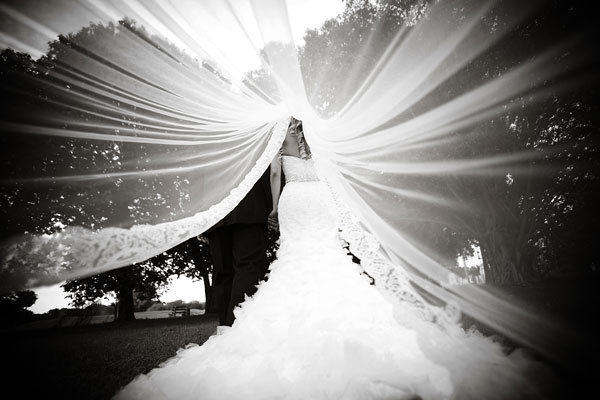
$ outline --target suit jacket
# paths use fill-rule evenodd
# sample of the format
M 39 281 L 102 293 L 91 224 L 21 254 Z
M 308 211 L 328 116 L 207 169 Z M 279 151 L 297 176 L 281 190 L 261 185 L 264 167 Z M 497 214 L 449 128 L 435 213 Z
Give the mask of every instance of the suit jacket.
M 268 216 L 273 209 L 273 205 L 270 182 L 270 166 L 263 174 L 239 204 L 228 214 L 220 221 L 211 228 L 207 232 L 219 227 L 241 223 L 254 223 L 267 224 Z

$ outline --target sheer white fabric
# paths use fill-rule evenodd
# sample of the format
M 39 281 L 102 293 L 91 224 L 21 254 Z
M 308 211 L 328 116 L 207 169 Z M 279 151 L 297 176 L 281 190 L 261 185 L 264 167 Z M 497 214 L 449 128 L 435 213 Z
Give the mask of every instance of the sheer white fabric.
M 283 170 L 287 181 L 281 196 L 279 211 L 281 242 L 276 261 L 270 265 L 269 280 L 261 283 L 258 292 L 235 311 L 236 319 L 234 326 L 213 337 L 201 346 L 191 345 L 149 373 L 139 376 L 116 395 L 115 399 L 176 400 L 191 399 L 404 399 L 417 394 L 424 399 L 493 399 L 525 398 L 536 395 L 536 385 L 524 378 L 527 368 L 533 366 L 518 353 L 506 358 L 499 345 L 477 333 L 449 335 L 438 325 L 427 323 L 413 312 L 413 304 L 403 303 L 397 310 L 360 275 L 360 269 L 341 246 L 338 236 L 336 206 L 326 185 L 316 179 L 312 160 L 283 156 Z M 402 324 L 394 318 L 394 310 L 403 315 Z M 493 384 L 497 379 L 502 385 Z
M 18 268 L 7 276 L 3 284 L 10 287 L 26 281 L 28 286 L 37 286 L 94 274 L 121 266 L 129 265 L 146 260 L 150 256 L 167 250 L 182 242 L 203 232 L 215 224 L 232 210 L 244 197 L 267 168 L 279 150 L 286 133 L 289 122 L 289 117 L 275 124 L 265 150 L 239 185 L 231 190 L 223 200 L 207 209 L 192 216 L 154 225 L 135 225 L 130 228 L 105 228 L 95 231 L 80 227 L 66 227 L 59 232 L 47 235 L 28 236 L 19 239 L 7 249 L 12 259 L 26 260 L 32 268 Z
M 22 2 L 1 6 L 0 43 L 38 56 L 46 51 L 45 42 L 96 20 L 104 23 L 54 45 L 50 59 L 55 64 L 44 77 L 23 77 L 44 94 L 28 111 L 3 116 L 2 132 L 10 141 L 15 165 L 26 156 L 28 146 L 34 146 L 32 166 L 44 160 L 44 169 L 24 165 L 3 171 L 3 186 L 11 188 L 4 200 L 26 196 L 41 199 L 35 207 L 13 210 L 23 220 L 40 211 L 44 223 L 32 222 L 26 235 L 16 234 L 2 245 L 1 281 L 4 290 L 50 283 L 104 271 L 148 258 L 204 230 L 228 212 L 260 174 L 281 143 L 286 118 L 292 115 L 301 120 L 320 176 L 335 194 L 342 234 L 381 288 L 396 299 L 415 305 L 410 311 L 436 321 L 455 320 L 454 307 L 434 315 L 407 281 L 411 280 L 440 298 L 533 347 L 552 354 L 556 350 L 550 340 L 563 333 L 538 317 L 472 287 L 449 290 L 440 286 L 448 274 L 437 257 L 405 228 L 412 210 L 424 205 L 452 214 L 471 206 L 437 193 L 435 184 L 423 190 L 420 182 L 465 177 L 505 176 L 507 167 L 516 171 L 531 153 L 499 154 L 478 157 L 453 152 L 453 145 L 467 139 L 473 126 L 500 110 L 518 106 L 510 100 L 560 73 L 552 58 L 565 48 L 559 47 L 493 77 L 482 72 L 446 99 L 443 85 L 506 35 L 531 10 L 524 6 L 462 1 L 437 2 L 429 7 L 418 1 L 391 36 L 379 36 L 379 27 L 366 29 L 356 42 L 339 48 L 333 57 L 326 47 L 301 60 L 290 26 L 290 16 L 284 1 L 116 1 Z M 135 30 L 129 23 L 106 25 L 127 16 L 137 22 Z M 26 89 L 13 95 L 36 97 Z M 495 23 L 497 15 L 503 15 L 502 25 Z

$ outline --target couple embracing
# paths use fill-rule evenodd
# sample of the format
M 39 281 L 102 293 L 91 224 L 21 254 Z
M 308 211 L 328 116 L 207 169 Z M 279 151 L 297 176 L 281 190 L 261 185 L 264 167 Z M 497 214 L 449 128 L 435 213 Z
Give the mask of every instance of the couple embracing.
M 217 295 L 220 329 L 201 346 L 190 345 L 146 375 L 140 375 L 117 394 L 116 399 L 162 400 L 167 399 L 239 400 L 278 399 L 378 399 L 492 399 L 541 398 L 527 378 L 528 360 L 504 356 L 499 344 L 479 334 L 456 330 L 451 333 L 413 313 L 410 303 L 392 304 L 362 276 L 360 268 L 340 244 L 335 205 L 326 185 L 319 181 L 299 122 L 292 119 L 280 153 L 238 207 L 208 232 L 214 263 L 214 289 Z M 266 259 L 267 227 L 278 228 L 280 232 L 280 244 L 275 261 L 269 267 Z M 280 180 L 282 172 L 285 178 L 285 187 L 281 191 Z M 270 278 L 257 285 L 266 275 L 268 267 Z
M 256 285 L 265 278 L 268 271 L 267 248 L 268 229 L 278 230 L 278 204 L 281 191 L 281 178 L 282 170 L 280 157 L 284 155 L 309 160 L 308 147 L 304 142 L 301 121 L 292 118 L 281 150 L 278 155 L 240 203 L 224 218 L 204 234 L 209 240 L 214 267 L 213 278 L 213 290 L 220 326 L 232 326 L 235 318 L 233 310 L 243 302 L 246 296 L 252 296 L 256 291 Z

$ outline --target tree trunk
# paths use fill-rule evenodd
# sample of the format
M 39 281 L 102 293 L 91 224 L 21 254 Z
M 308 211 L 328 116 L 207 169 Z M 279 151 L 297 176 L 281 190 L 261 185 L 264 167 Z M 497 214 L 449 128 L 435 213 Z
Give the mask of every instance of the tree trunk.
M 204 285 L 206 302 L 205 305 L 205 313 L 217 313 L 216 307 L 216 303 L 214 299 L 213 289 L 210 283 L 209 276 L 208 272 L 202 272 L 202 278 Z
M 533 270 L 529 264 L 531 261 L 530 257 L 524 257 L 525 249 L 523 243 L 514 243 L 511 245 L 499 235 L 491 234 L 479 240 L 484 266 L 486 284 L 494 285 L 498 286 L 503 285 L 521 285 L 529 281 L 534 278 Z
M 477 233 L 484 262 L 485 279 L 486 284 L 498 286 L 509 284 L 523 284 L 526 278 L 523 272 L 525 267 L 521 254 L 523 247 L 527 245 L 524 237 L 526 224 L 523 218 L 512 208 L 510 204 L 493 195 L 493 190 L 492 193 L 483 192 L 488 212 L 483 213 L 481 219 L 473 229 Z
M 119 270 L 116 295 L 117 293 L 117 314 L 116 321 L 128 321 L 135 320 L 134 307 L 134 299 L 133 295 L 134 285 L 130 278 L 125 271 L 120 271 Z
M 502 284 L 504 280 L 503 273 L 503 266 L 495 250 L 491 240 L 487 239 L 479 239 L 479 246 L 481 249 L 481 257 L 483 260 L 483 269 L 485 273 L 485 282 L 487 285 L 498 286 Z

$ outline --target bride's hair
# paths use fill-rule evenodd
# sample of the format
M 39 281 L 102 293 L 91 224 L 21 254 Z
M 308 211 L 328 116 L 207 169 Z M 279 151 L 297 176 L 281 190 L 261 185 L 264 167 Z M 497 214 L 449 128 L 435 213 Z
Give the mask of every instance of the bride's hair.
M 293 134 L 297 140 L 299 153 L 302 159 L 307 159 L 311 157 L 311 153 L 310 148 L 304 137 L 302 121 L 296 119 L 292 117 L 290 122 L 289 129 L 291 129 Z

